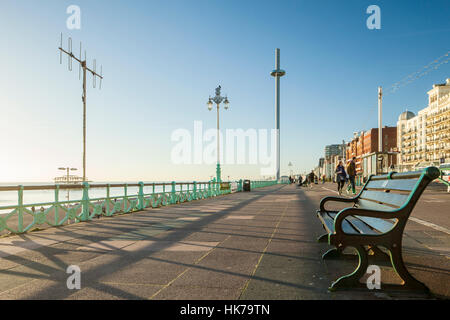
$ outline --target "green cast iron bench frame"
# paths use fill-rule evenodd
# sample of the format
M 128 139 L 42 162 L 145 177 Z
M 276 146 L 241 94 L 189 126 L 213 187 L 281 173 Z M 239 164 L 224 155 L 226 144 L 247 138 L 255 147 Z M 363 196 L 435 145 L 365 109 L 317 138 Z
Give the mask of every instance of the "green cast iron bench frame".
M 368 252 L 376 257 L 386 257 L 380 246 L 388 250 L 393 268 L 403 281 L 403 285 L 382 285 L 382 289 L 404 289 L 428 292 L 428 288 L 409 273 L 404 264 L 402 257 L 402 237 L 406 223 L 414 207 L 422 193 L 430 182 L 439 177 L 439 169 L 435 167 L 429 167 L 421 171 L 398 173 L 392 172 L 386 175 L 370 176 L 368 180 L 358 195 L 353 198 L 329 197 L 323 198 L 320 203 L 320 209 L 316 212 L 327 233 L 318 238 L 318 242 L 325 242 L 336 247 L 329 250 L 323 255 L 323 259 L 334 258 L 343 256 L 344 247 L 354 247 L 359 257 L 359 264 L 353 273 L 342 277 L 333 282 L 329 290 L 334 290 L 344 288 L 367 287 L 359 281 L 366 272 L 368 265 Z M 325 204 L 331 201 L 344 202 L 354 205 L 339 211 L 325 210 Z

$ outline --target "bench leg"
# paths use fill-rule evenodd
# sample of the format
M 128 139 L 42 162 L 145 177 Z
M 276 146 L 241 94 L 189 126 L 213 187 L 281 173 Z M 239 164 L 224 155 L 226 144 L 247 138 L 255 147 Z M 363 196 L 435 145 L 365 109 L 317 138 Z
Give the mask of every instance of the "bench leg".
M 333 282 L 329 290 L 332 291 L 343 288 L 359 287 L 366 286 L 359 282 L 359 281 L 364 275 L 366 273 L 368 265 L 368 258 L 367 253 L 364 246 L 355 246 L 359 257 L 359 262 L 358 266 L 353 273 L 342 277 Z
M 403 287 L 414 290 L 425 292 L 430 292 L 427 286 L 413 277 L 407 270 L 403 260 L 402 255 L 401 245 L 397 245 L 396 247 L 391 247 L 389 251 L 390 253 L 392 265 L 397 274 L 401 277 L 404 282 Z

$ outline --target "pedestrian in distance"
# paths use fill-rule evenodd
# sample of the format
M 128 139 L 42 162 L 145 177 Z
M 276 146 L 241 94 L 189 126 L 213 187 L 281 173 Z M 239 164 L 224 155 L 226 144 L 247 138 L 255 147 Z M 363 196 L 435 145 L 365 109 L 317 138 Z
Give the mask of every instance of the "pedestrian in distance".
M 313 171 L 311 171 L 311 172 L 308 176 L 308 182 L 311 188 L 312 188 L 312 184 L 314 183 L 316 177 Z
M 349 192 L 351 187 L 353 195 L 357 194 L 356 193 L 355 186 L 356 168 L 356 164 L 355 163 L 356 157 L 353 157 L 349 164 L 347 166 L 347 173 L 349 181 L 347 189 L 347 195 Z
M 342 190 L 346 181 L 346 175 L 347 175 L 344 167 L 342 161 L 339 161 L 339 162 L 336 168 L 335 173 L 337 174 L 336 179 L 336 181 L 338 185 L 338 192 L 340 196 L 342 192 Z

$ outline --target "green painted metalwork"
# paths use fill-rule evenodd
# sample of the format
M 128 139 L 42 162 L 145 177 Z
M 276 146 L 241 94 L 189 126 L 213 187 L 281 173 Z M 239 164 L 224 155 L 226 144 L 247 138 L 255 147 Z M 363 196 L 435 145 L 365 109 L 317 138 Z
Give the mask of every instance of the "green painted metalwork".
M 277 181 L 250 181 L 251 189 L 259 188 L 264 187 L 275 185 L 277 184 Z M 241 182 L 241 191 L 242 189 L 242 180 Z
M 45 224 L 52 226 L 59 226 L 71 223 L 85 222 L 101 216 L 110 217 L 116 215 L 139 211 L 149 208 L 155 208 L 168 205 L 205 199 L 242 191 L 243 181 L 241 180 L 230 183 L 236 187 L 222 190 L 219 183 L 214 181 L 196 182 L 147 183 L 141 182 L 134 184 L 90 184 L 86 182 L 80 185 L 6 186 L 0 187 L 0 191 L 17 191 L 18 199 L 16 205 L 0 206 L 0 233 L 8 232 L 14 234 L 24 233 Z M 54 190 L 54 201 L 38 203 L 24 203 L 24 193 L 30 190 Z M 72 200 L 60 200 L 59 196 L 60 190 L 82 190 L 82 199 Z M 277 181 L 252 181 L 252 188 L 259 188 L 274 185 Z M 106 193 L 104 197 L 93 198 L 89 197 L 89 191 L 98 188 L 105 189 Z M 111 195 L 111 188 L 123 188 L 123 195 Z M 129 194 L 128 188 L 139 188 L 135 194 Z M 145 187 L 152 187 L 151 193 L 145 193 Z M 171 186 L 170 191 L 166 190 L 166 186 Z M 156 187 L 160 187 L 161 192 L 157 192 Z M 36 211 L 35 207 L 40 208 Z

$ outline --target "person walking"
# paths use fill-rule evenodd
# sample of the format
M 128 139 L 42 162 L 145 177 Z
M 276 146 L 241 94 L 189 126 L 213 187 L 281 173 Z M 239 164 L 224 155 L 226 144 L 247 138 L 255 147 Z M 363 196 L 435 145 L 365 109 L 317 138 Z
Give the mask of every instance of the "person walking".
M 298 186 L 300 186 L 301 188 L 303 180 L 301 175 L 299 175 L 298 182 Z
M 315 175 L 313 171 L 311 171 L 311 172 L 308 176 L 309 184 L 312 189 L 312 184 L 314 183 L 316 175 L 315 177 Z
M 339 162 L 336 168 L 335 173 L 337 174 L 336 181 L 338 185 L 338 192 L 340 196 L 342 192 L 342 190 L 346 181 L 346 175 L 347 175 L 344 167 L 342 161 L 339 161 Z
M 347 195 L 349 192 L 351 187 L 353 195 L 357 194 L 356 193 L 355 186 L 356 168 L 356 164 L 355 163 L 356 157 L 353 157 L 349 164 L 347 166 L 347 173 L 349 180 L 349 181 L 347 189 Z

